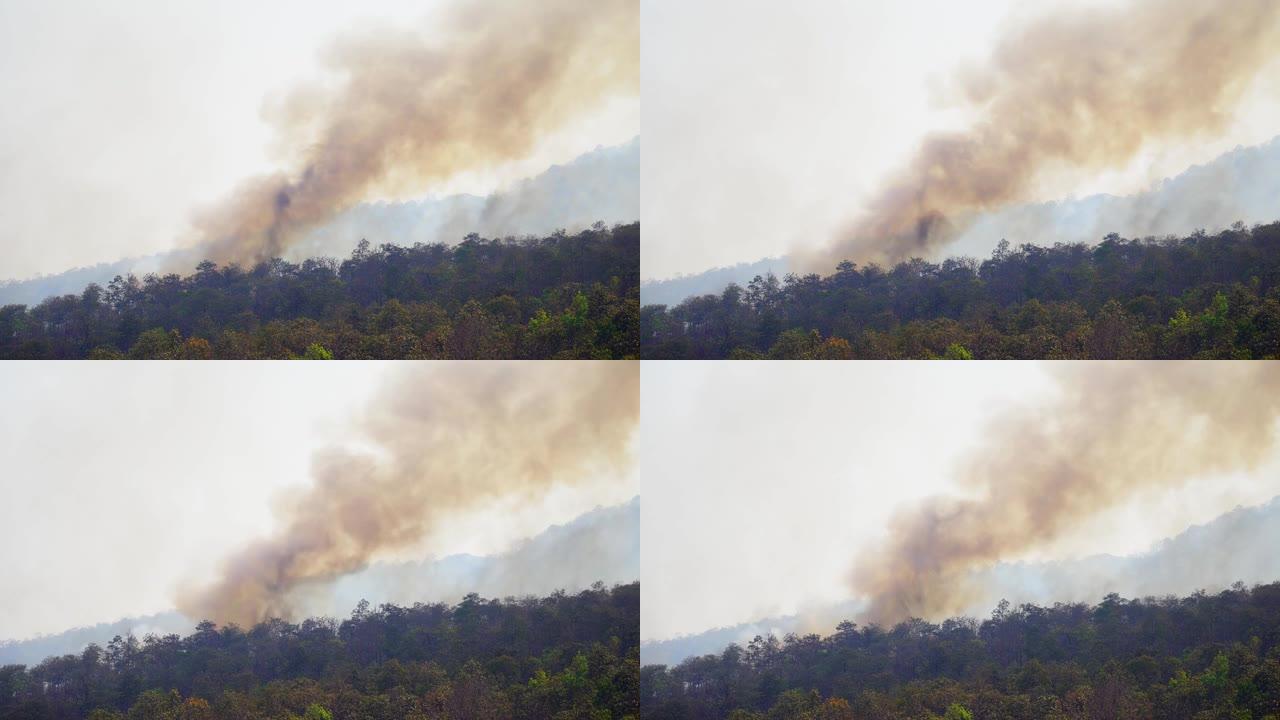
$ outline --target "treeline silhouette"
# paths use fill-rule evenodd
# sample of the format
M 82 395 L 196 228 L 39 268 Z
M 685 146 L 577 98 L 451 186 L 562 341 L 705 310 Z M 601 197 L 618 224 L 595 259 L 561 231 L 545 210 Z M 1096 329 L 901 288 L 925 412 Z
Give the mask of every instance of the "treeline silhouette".
M 1001 603 L 989 620 L 953 619 L 937 624 L 914 619 L 889 629 L 842 623 L 833 635 L 756 639 L 744 648 L 733 644 L 720 654 L 688 659 L 675 667 L 646 666 L 641 669 L 641 707 L 645 720 L 866 720 L 979 719 L 983 720 L 1270 719 L 1280 718 L 1280 582 L 1247 589 L 1241 583 L 1215 596 L 1199 593 L 1183 598 L 1128 600 L 1110 594 L 1099 605 L 1061 604 L 1050 607 Z
M 584 232 L 537 238 L 488 240 L 471 235 L 458 245 L 371 246 L 364 240 L 346 261 L 320 257 L 296 264 L 277 259 L 246 269 L 203 262 L 192 275 L 117 276 L 106 288 L 91 283 L 81 294 L 49 298 L 34 307 L 11 305 L 0 308 L 0 358 L 60 359 L 367 358 L 371 359 L 488 358 L 624 358 L 638 355 L 639 267 L 639 223 L 606 228 L 600 224 Z
M 1199 232 L 1184 238 L 1124 239 L 1112 234 L 1099 244 L 1024 245 L 1013 248 L 1003 241 L 989 259 L 953 258 L 938 264 L 917 259 L 888 268 L 840 263 L 836 274 L 755 278 L 746 288 L 731 284 L 720 294 L 689 298 L 674 307 L 650 305 L 641 309 L 642 358 L 835 359 L 866 358 L 950 358 L 954 359 L 1273 358 L 1280 354 L 1280 222 L 1249 228 L 1239 224 L 1214 236 Z
M 365 720 L 472 720 L 572 718 L 615 720 L 638 717 L 639 583 L 606 589 L 601 584 L 579 594 L 496 601 L 469 596 L 455 606 L 440 604 L 370 607 L 363 602 L 348 620 L 310 619 L 296 625 L 275 619 L 246 630 L 203 623 L 190 636 L 117 637 L 104 648 L 93 644 L 78 655 L 50 658 L 30 669 L 17 664 L 0 668 L 0 719 L 259 720 L 358 718 Z

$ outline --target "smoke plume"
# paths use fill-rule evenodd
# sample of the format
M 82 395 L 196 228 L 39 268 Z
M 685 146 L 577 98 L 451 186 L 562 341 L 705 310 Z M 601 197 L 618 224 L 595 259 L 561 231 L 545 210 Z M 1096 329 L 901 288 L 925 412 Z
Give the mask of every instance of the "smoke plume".
M 639 412 L 639 373 L 635 362 L 493 363 L 460 362 L 402 371 L 369 407 L 360 423 L 360 436 L 372 453 L 332 447 L 313 458 L 313 485 L 278 509 L 278 532 L 229 558 L 217 583 L 180 592 L 178 607 L 186 616 L 248 626 L 270 617 L 291 618 L 295 613 L 294 593 L 362 569 L 381 554 L 409 548 L 430 536 L 439 519 L 505 499 L 539 498 L 554 487 L 578 484 L 627 467 L 630 440 Z
M 957 478 L 966 496 L 931 498 L 891 520 L 887 544 L 859 559 L 853 574 L 854 591 L 870 600 L 865 620 L 888 625 L 911 616 L 934 618 L 957 613 L 970 604 L 969 575 L 1052 542 L 1085 519 L 1123 503 L 1145 489 L 1175 487 L 1212 474 L 1251 470 L 1267 458 L 1277 444 L 1275 421 L 1280 412 L 1280 369 L 1270 364 L 1226 365 L 1219 363 L 1071 363 L 1055 367 L 1060 392 L 1053 402 L 1037 407 L 1021 407 L 997 417 L 985 431 L 986 443 L 959 465 Z
M 272 116 L 280 142 L 294 162 L 292 170 L 249 180 L 219 206 L 196 218 L 198 238 L 211 260 L 247 264 L 281 255 L 300 235 L 366 198 L 371 191 L 418 190 L 467 171 L 481 170 L 529 156 L 540 139 L 599 107 L 610 97 L 636 95 L 639 87 L 639 33 L 637 0 L 550 0 L 535 3 L 499 0 L 456 5 L 443 15 L 431 38 L 415 32 L 383 32 L 347 37 L 332 48 L 326 60 L 341 80 L 335 88 L 298 90 L 288 97 Z
M 990 253 L 996 239 L 1007 239 L 1012 243 L 1035 242 L 1093 243 L 1113 232 L 1129 237 L 1183 237 L 1200 229 L 1212 233 L 1220 232 L 1239 222 L 1248 225 L 1273 222 L 1277 217 L 1277 200 L 1280 196 L 1280 136 L 1265 144 L 1249 148 L 1238 148 L 1204 165 L 1195 166 L 1145 192 L 1124 196 L 1100 195 L 1062 201 L 1012 206 L 996 212 L 982 214 L 954 239 L 951 253 L 982 255 Z
M 1280 577 L 1280 557 L 1273 549 L 1280 546 L 1280 496 L 1264 505 L 1246 508 L 1238 507 L 1204 525 L 1194 526 L 1173 537 L 1161 541 L 1146 552 L 1130 556 L 1101 555 L 1040 563 L 1002 563 L 974 575 L 972 586 L 981 591 L 981 599 L 964 610 L 965 614 L 980 615 L 988 612 L 1003 598 L 1015 604 L 1034 603 L 1046 606 L 1059 602 L 1096 603 L 1109 593 L 1138 598 L 1188 594 L 1200 589 L 1213 593 L 1241 581 L 1247 585 L 1273 582 Z
M 873 198 L 864 214 L 834 243 L 820 252 L 797 252 L 803 270 L 828 273 L 840 261 L 893 263 L 913 257 L 928 257 L 963 230 L 964 217 L 1032 199 L 1033 183 L 1048 170 L 1099 171 L 1123 167 L 1150 143 L 1186 141 L 1225 129 L 1255 75 L 1275 53 L 1280 35 L 1280 4 L 1272 0 L 1227 0 L 1213 4 L 1194 0 L 1134 0 L 1126 5 L 1080 9 L 1039 19 L 1003 36 L 986 65 L 957 78 L 965 104 L 981 117 L 967 130 L 927 136 L 909 163 Z
M 362 203 L 304 234 L 284 256 L 298 262 L 312 257 L 349 255 L 359 239 L 366 239 L 375 245 L 386 243 L 405 245 L 459 241 L 473 231 L 483 237 L 534 236 L 548 235 L 561 228 L 572 234 L 586 229 L 598 221 L 611 225 L 639 220 L 639 177 L 640 145 L 638 136 L 626 145 L 598 149 L 488 196 L 461 195 L 396 202 Z M 0 298 L 5 288 L 0 284 Z
M 409 562 L 375 562 L 362 571 L 348 575 L 313 593 L 300 594 L 297 606 L 300 615 L 338 617 L 346 615 L 362 600 L 409 605 L 420 602 L 458 603 L 469 593 L 492 598 L 548 595 L 556 591 L 579 592 L 598 582 L 608 585 L 628 583 L 639 579 L 640 532 L 639 527 L 640 504 L 637 496 L 628 505 L 600 508 L 574 519 L 571 523 L 552 527 L 531 538 L 525 539 L 501 554 L 482 557 L 460 555 Z

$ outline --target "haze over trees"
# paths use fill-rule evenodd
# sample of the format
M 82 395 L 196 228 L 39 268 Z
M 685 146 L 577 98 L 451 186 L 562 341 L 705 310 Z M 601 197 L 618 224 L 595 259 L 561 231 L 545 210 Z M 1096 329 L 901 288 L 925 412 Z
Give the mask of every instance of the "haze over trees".
M 641 708 L 646 720 L 937 720 L 1077 720 L 1219 718 L 1266 720 L 1280 718 L 1280 582 L 1247 588 L 1240 583 L 1218 594 L 1127 600 L 1112 594 L 1096 605 L 1060 604 L 1049 607 L 1001 603 L 986 621 L 960 617 L 937 624 L 915 619 L 887 628 L 842 622 L 834 634 L 757 638 L 745 647 L 730 645 L 721 654 L 688 659 L 673 668 L 654 664 L 641 669 Z
M 328 720 L 348 718 L 375 720 L 474 720 L 570 718 L 617 720 L 638 718 L 639 624 L 639 583 L 604 588 L 601 584 L 579 594 L 495 601 L 470 595 L 455 606 L 436 604 L 360 606 L 343 622 L 318 617 L 296 624 L 274 619 L 247 629 L 202 623 L 188 636 L 117 637 L 105 646 L 91 645 L 77 655 L 50 658 L 31 668 L 13 664 L 0 668 L 0 718 L 7 720 L 90 718 L 94 720 Z
M 601 224 L 579 233 L 520 239 L 485 239 L 472 235 L 458 245 L 428 244 L 371 246 L 363 241 L 348 259 L 316 258 L 297 264 L 275 258 L 249 269 L 203 261 L 192 275 L 118 276 L 104 288 L 92 283 L 79 294 L 49 298 L 34 307 L 13 304 L 0 308 L 0 358 L 73 359 L 353 358 L 358 359 L 529 358 L 618 359 L 638 355 L 639 265 L 639 223 L 606 228 Z
M 745 287 L 732 283 L 721 294 L 687 298 L 676 306 L 653 305 L 641 308 L 642 358 L 834 359 L 873 358 L 1031 359 L 1200 358 L 1224 359 L 1273 358 L 1280 355 L 1280 222 L 1247 228 L 1240 224 L 1218 234 L 1195 233 L 1183 238 L 1125 239 L 1113 234 L 1097 245 L 1059 244 L 1049 247 L 1001 244 L 989 259 L 951 258 L 939 264 L 916 259 L 888 268 L 842 262 L 833 275 L 758 276 Z

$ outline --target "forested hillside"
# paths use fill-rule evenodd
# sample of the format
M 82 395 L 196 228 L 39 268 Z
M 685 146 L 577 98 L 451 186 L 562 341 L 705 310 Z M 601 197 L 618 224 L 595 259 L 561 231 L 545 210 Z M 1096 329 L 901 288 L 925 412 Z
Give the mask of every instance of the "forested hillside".
M 203 623 L 188 637 L 116 638 L 104 648 L 93 644 L 78 655 L 51 658 L 30 669 L 17 664 L 0 668 L 0 718 L 7 720 L 90 718 L 94 720 L 284 720 L 289 719 L 448 720 L 579 718 L 614 720 L 638 717 L 639 583 L 605 589 L 601 585 L 579 594 L 492 602 L 471 595 L 457 605 L 359 606 L 348 620 L 310 619 L 299 624 L 271 621 L 246 630 Z
M 647 358 L 834 359 L 861 358 L 1067 358 L 1273 358 L 1280 354 L 1280 222 L 1249 229 L 1239 225 L 1216 235 L 1197 233 L 1185 238 L 1130 240 L 1111 235 L 1098 245 L 1068 244 L 1011 247 L 1004 242 L 988 260 L 949 259 L 939 264 L 916 259 L 888 269 L 842 263 L 835 274 L 756 278 L 746 288 L 732 284 L 719 294 L 686 299 L 675 307 L 647 306 L 641 309 L 642 355 Z
M 1265 720 L 1280 717 L 1280 582 L 1246 589 L 1242 584 L 1216 595 L 1197 594 L 1183 598 L 1126 600 L 1112 594 L 1098 605 L 1064 604 L 1047 607 L 1001 604 L 985 622 L 962 618 L 934 624 L 916 619 L 887 629 L 842 623 L 834 635 L 756 639 L 744 648 L 732 644 L 720 654 L 688 659 L 676 667 L 648 666 L 641 669 L 641 706 L 646 720 L 928 720 L 1002 720 L 1241 719 Z
M 224 358 L 624 358 L 638 355 L 639 223 L 540 238 L 492 240 L 471 236 L 458 245 L 359 246 L 347 260 L 320 258 L 296 264 L 277 259 L 249 269 L 203 262 L 192 275 L 119 276 L 104 288 L 92 283 L 81 294 L 50 298 L 33 307 L 11 305 L 0 308 L 0 358 L 199 359 Z

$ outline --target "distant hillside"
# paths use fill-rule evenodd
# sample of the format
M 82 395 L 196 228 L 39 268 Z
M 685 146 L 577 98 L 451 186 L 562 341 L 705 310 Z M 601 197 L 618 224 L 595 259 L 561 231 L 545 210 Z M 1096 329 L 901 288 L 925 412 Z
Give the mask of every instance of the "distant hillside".
M 1052 202 L 1021 205 L 967 219 L 968 227 L 945 251 L 951 256 L 987 257 L 1002 239 L 1016 245 L 1027 243 L 1044 246 L 1060 243 L 1096 244 L 1109 234 L 1140 238 L 1149 236 L 1186 235 L 1201 229 L 1211 233 L 1220 231 L 1239 221 L 1247 225 L 1274 222 L 1280 215 L 1280 136 L 1263 145 L 1236 148 L 1208 163 L 1191 168 L 1145 192 L 1127 196 L 1101 194 Z M 788 259 L 782 256 L 665 280 L 645 280 L 641 287 L 642 305 L 674 305 L 691 296 L 720 293 L 730 282 L 745 286 L 755 277 L 771 272 L 781 279 L 788 271 Z
M 285 259 L 299 262 L 312 257 L 342 257 L 350 254 L 362 238 L 373 244 L 456 243 L 472 232 L 487 237 L 546 235 L 560 229 L 576 233 L 599 221 L 608 225 L 634 222 L 639 219 L 639 181 L 640 141 L 638 137 L 627 144 L 593 150 L 564 165 L 558 165 L 491 196 L 458 195 L 401 202 L 368 202 L 337 216 L 332 222 L 314 230 L 292 248 Z M 34 305 L 48 297 L 79 293 L 92 282 L 104 286 L 117 275 L 142 275 L 174 268 L 189 272 L 203 259 L 198 249 L 183 249 L 167 253 L 117 261 L 27 280 L 0 279 L 0 306 L 11 304 Z
M 1280 215 L 1280 136 L 1262 145 L 1237 148 L 1205 164 L 1194 166 L 1174 177 L 1166 179 L 1148 191 L 1126 196 L 1101 194 L 1075 199 L 1016 206 L 997 212 L 979 215 L 946 251 L 952 255 L 987 256 L 1002 238 L 1014 244 L 1096 243 L 1112 232 L 1127 237 L 1183 236 L 1200 229 L 1213 234 L 1239 221 L 1247 225 L 1274 222 Z
M 379 563 L 338 581 L 323 594 L 312 594 L 303 599 L 302 610 L 312 616 L 346 617 L 363 599 L 377 605 L 384 603 L 457 602 L 472 592 L 486 597 L 547 595 L 557 590 L 576 592 L 589 588 L 593 583 L 626 584 L 639 578 L 639 525 L 640 501 L 638 497 L 625 505 L 595 509 L 564 525 L 553 526 L 498 556 L 455 555 L 421 562 Z M 185 634 L 194 629 L 196 622 L 174 611 L 111 622 L 22 641 L 0 641 L 0 664 L 35 664 L 48 657 L 81 652 L 91 642 L 105 647 L 115 636 Z
M 743 263 L 730 267 L 713 269 L 694 275 L 658 281 L 644 281 L 641 285 L 641 305 L 676 305 L 688 297 L 719 293 L 731 283 L 746 285 L 755 277 L 772 274 L 780 278 L 788 274 L 787 258 L 767 258 L 753 263 Z
M 627 144 L 595 150 L 489 196 L 462 195 L 398 202 L 365 203 L 340 215 L 291 248 L 285 259 L 299 261 L 310 257 L 347 255 L 362 237 L 373 244 L 456 243 L 472 232 L 487 237 L 546 235 L 559 230 L 576 233 L 600 221 L 607 225 L 632 223 L 640 220 L 640 138 L 636 138 Z
M 856 616 L 864 604 L 860 601 L 852 600 L 827 607 L 812 608 L 802 615 L 789 615 L 777 616 L 665 640 L 642 642 L 641 647 L 641 660 L 643 665 L 676 665 L 687 658 L 719 653 L 732 643 L 744 647 L 757 637 L 784 637 L 788 635 L 830 631 L 841 621 Z
M 34 665 L 48 657 L 80 652 L 91 643 L 104 646 L 116 636 L 133 636 L 140 638 L 153 634 L 159 636 L 188 633 L 196 626 L 194 622 L 175 611 L 100 623 L 87 627 L 75 628 L 58 634 L 41 636 L 32 639 L 17 641 L 0 641 L 0 666 L 12 664 Z
M 140 276 L 150 272 L 156 272 L 167 263 L 172 254 L 166 254 L 127 259 L 70 270 L 62 273 L 23 280 L 0 280 L 0 306 L 16 304 L 34 305 L 49 297 L 80 293 L 92 282 L 103 286 L 116 276 L 123 276 L 133 273 Z
M 379 602 L 408 603 L 422 601 L 455 602 L 471 592 L 490 597 L 545 595 L 560 589 L 572 591 L 588 588 L 592 583 L 623 584 L 640 578 L 640 501 L 638 497 L 624 505 L 597 509 L 563 525 L 554 526 L 500 555 L 489 557 L 457 555 L 435 560 L 394 564 L 380 563 L 339 580 L 326 597 L 304 606 L 306 614 L 342 616 L 363 599 Z
M 1111 592 L 1130 597 L 1181 595 L 1199 589 L 1215 592 L 1239 581 L 1248 584 L 1272 582 L 1280 578 L 1280 554 L 1271 550 L 1280 547 L 1280 496 L 1261 506 L 1238 508 L 1203 525 L 1194 526 L 1154 546 L 1150 551 L 1134 556 L 1101 555 L 1070 561 L 1047 563 L 1004 563 L 974 577 L 972 587 L 989 589 L 984 596 L 975 598 L 969 612 L 986 614 L 1001 598 L 1017 603 L 1095 602 Z
M 973 577 L 966 590 L 975 593 L 967 612 L 978 618 L 986 615 L 1002 600 L 1048 606 L 1060 602 L 1096 603 L 1110 593 L 1136 598 L 1186 594 L 1196 590 L 1217 592 L 1239 581 L 1248 584 L 1272 582 L 1280 578 L 1280 554 L 1272 550 L 1280 547 L 1280 496 L 1261 506 L 1236 509 L 1205 524 L 1192 527 L 1155 545 L 1149 552 L 1131 556 L 1098 555 L 1077 560 L 1045 563 L 1002 563 Z M 748 644 L 756 635 L 782 637 L 789 633 L 831 632 L 839 621 L 856 618 L 860 605 L 856 600 L 827 608 L 814 608 L 803 616 L 775 617 L 669 640 L 641 644 L 642 663 L 674 665 L 687 658 L 721 652 L 729 643 Z

